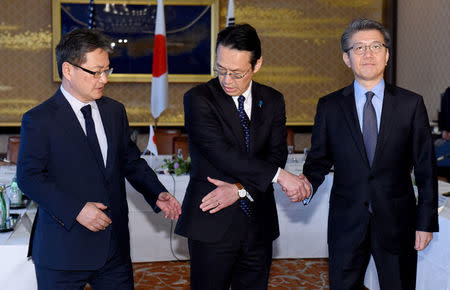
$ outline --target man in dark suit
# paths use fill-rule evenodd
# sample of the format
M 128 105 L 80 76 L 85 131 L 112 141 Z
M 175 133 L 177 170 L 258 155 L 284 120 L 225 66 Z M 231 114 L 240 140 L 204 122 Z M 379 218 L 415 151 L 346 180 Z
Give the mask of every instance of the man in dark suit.
M 448 87 L 444 93 L 442 93 L 441 97 L 441 101 L 439 117 L 439 128 L 442 133 L 442 138 L 447 141 L 450 141 L 450 91 L 450 87 Z
M 328 233 L 330 289 L 363 289 L 363 279 L 371 255 L 373 255 L 377 269 L 381 289 L 415 289 L 417 257 L 417 250 L 423 250 L 431 240 L 434 232 L 438 230 L 436 163 L 427 112 L 421 96 L 407 90 L 386 84 L 383 79 L 384 70 L 389 58 L 390 36 L 380 23 L 366 19 L 355 19 L 342 35 L 341 42 L 344 63 L 354 72 L 355 81 L 350 85 L 319 99 L 313 130 L 311 150 L 307 157 L 303 172 L 316 191 L 330 170 L 334 165 L 334 180 L 330 198 Z M 413 168 L 419 194 L 416 202 L 410 173 Z
M 118 102 L 102 96 L 103 89 L 112 70 L 109 66 L 110 40 L 96 30 L 78 29 L 64 35 L 56 49 L 57 65 L 62 84 L 59 90 L 48 100 L 23 115 L 17 174 L 19 187 L 39 205 L 30 240 L 30 248 L 35 266 L 39 289 L 83 289 L 87 282 L 95 289 L 133 289 L 133 276 L 130 256 L 128 222 L 128 210 L 125 188 L 125 177 L 141 193 L 156 212 L 163 210 L 167 217 L 177 218 L 181 211 L 181 206 L 175 198 L 169 194 L 142 158 L 136 145 L 130 140 L 128 122 L 124 106 Z
M 282 94 L 271 88 L 252 81 L 253 75 L 260 69 L 262 62 L 260 41 L 254 28 L 246 24 L 226 28 L 220 32 L 217 39 L 215 71 L 218 77 L 188 91 L 184 97 L 185 123 L 189 139 L 189 147 L 192 164 L 189 183 L 182 207 L 183 211 L 175 230 L 177 234 L 188 237 L 189 250 L 191 261 L 191 289 L 229 289 L 230 285 L 234 289 L 266 289 L 272 257 L 272 241 L 279 236 L 278 221 L 272 183 L 279 182 L 290 195 L 306 196 L 309 186 L 302 178 L 291 174 L 282 169 L 286 161 L 287 155 L 284 100 Z

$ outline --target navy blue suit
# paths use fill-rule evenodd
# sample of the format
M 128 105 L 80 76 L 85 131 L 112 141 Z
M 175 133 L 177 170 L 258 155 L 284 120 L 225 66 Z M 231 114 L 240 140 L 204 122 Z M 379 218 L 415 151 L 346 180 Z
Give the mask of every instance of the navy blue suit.
M 108 258 L 111 240 L 115 240 L 115 256 L 126 262 L 130 262 L 128 219 L 128 207 L 126 199 L 125 178 L 142 194 L 155 211 L 159 211 L 155 204 L 159 193 L 167 191 L 144 160 L 140 158 L 140 152 L 134 143 L 130 140 L 128 122 L 124 106 L 120 103 L 104 96 L 96 101 L 105 131 L 108 146 L 106 167 L 98 163 L 88 144 L 86 136 L 74 112 L 59 89 L 53 97 L 24 114 L 22 121 L 21 136 L 17 174 L 19 187 L 33 200 L 39 204 L 39 211 L 30 242 L 34 264 L 48 268 L 62 270 L 95 270 L 103 266 Z M 87 202 L 100 202 L 109 207 L 105 212 L 112 220 L 112 224 L 103 231 L 92 232 L 77 222 L 76 217 Z
M 369 258 L 369 253 L 374 254 L 376 264 L 378 256 L 381 260 L 390 254 L 401 261 L 403 272 L 396 277 L 379 282 L 388 286 L 384 289 L 396 289 L 392 284 L 401 280 L 404 284 L 404 289 L 414 289 L 417 255 L 414 249 L 416 231 L 434 232 L 438 230 L 436 163 L 427 113 L 422 97 L 404 89 L 386 84 L 381 117 L 381 123 L 372 168 L 367 158 L 355 104 L 354 85 L 346 87 L 321 98 L 318 103 L 314 126 L 312 131 L 311 150 L 307 157 L 303 172 L 316 190 L 334 165 L 334 179 L 329 203 L 328 238 L 331 289 L 357 289 L 349 281 L 338 278 L 337 269 L 346 271 L 346 277 L 353 273 L 362 281 Z M 382 268 L 377 265 L 378 273 L 386 277 L 394 277 L 394 270 L 388 266 L 393 263 L 384 263 Z M 410 173 L 414 169 L 419 195 L 416 202 Z M 364 259 L 357 260 L 355 252 L 360 255 L 364 248 Z M 403 257 L 408 257 L 408 261 L 402 261 Z M 364 243 L 369 239 L 371 244 Z

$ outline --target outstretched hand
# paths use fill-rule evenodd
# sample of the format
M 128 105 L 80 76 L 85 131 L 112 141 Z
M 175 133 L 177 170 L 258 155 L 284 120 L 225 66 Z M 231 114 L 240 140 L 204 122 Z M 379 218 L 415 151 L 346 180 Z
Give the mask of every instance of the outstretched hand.
M 236 202 L 239 198 L 238 193 L 238 189 L 236 185 L 219 180 L 208 177 L 208 181 L 218 187 L 212 191 L 205 196 L 202 200 L 200 207 L 204 212 L 207 211 L 212 214 L 217 212 L 227 207 Z
M 171 220 L 175 219 L 179 219 L 178 218 L 181 213 L 181 206 L 177 199 L 174 196 L 167 192 L 161 192 L 158 197 L 158 201 L 157 199 L 156 204 L 165 214 L 165 218 L 167 218 L 170 216 Z

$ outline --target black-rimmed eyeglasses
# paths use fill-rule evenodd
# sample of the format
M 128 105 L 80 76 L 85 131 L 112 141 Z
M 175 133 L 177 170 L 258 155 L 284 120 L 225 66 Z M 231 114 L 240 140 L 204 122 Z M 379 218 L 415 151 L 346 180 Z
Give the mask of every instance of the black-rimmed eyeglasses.
M 107 77 L 108 77 L 112 74 L 113 70 L 113 68 L 110 68 L 106 70 L 100 71 L 95 72 L 82 67 L 78 65 L 74 64 L 70 62 L 67 62 L 70 64 L 92 75 L 96 78 L 99 79 L 103 77 L 104 75 Z

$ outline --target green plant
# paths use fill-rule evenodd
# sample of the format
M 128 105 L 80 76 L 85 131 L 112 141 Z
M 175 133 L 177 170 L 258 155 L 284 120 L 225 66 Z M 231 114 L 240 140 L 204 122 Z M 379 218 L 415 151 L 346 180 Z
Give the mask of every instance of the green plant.
M 167 169 L 166 170 L 170 173 L 175 173 L 176 175 L 180 175 L 189 173 L 190 170 L 190 166 L 191 160 L 189 156 L 185 161 L 182 157 L 179 157 L 173 154 L 172 159 L 164 159 L 164 163 L 162 167 Z

